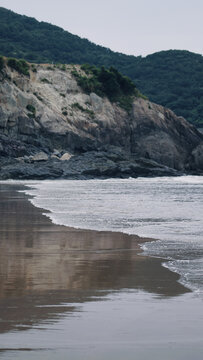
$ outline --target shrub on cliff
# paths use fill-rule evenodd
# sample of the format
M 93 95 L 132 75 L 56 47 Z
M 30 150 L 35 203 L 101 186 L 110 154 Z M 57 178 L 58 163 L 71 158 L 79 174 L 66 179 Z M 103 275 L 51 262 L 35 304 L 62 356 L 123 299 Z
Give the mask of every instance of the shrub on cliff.
M 35 114 L 36 110 L 34 106 L 30 104 L 29 103 L 26 107 L 27 110 Z
M 81 70 L 85 71 L 85 76 L 81 74 L 81 72 L 76 70 L 76 68 L 72 71 L 72 75 L 76 78 L 78 85 L 88 94 L 93 92 L 100 96 L 107 96 L 111 101 L 116 102 L 129 113 L 132 107 L 133 96 L 146 98 L 138 91 L 135 85 L 128 77 L 124 76 L 120 73 L 113 66 L 108 69 L 103 66 L 100 68 L 86 64 L 81 66 Z
M 26 107 L 26 109 L 30 112 L 27 114 L 29 118 L 35 118 L 36 112 L 36 110 L 34 106 L 30 104 L 29 103 Z
M 4 66 L 4 60 L 2 56 L 0 56 L 0 71 L 2 71 Z
M 13 69 L 14 69 L 18 72 L 25 75 L 29 75 L 29 65 L 26 61 L 22 59 L 18 60 L 14 58 L 9 58 L 7 62 L 7 65 Z

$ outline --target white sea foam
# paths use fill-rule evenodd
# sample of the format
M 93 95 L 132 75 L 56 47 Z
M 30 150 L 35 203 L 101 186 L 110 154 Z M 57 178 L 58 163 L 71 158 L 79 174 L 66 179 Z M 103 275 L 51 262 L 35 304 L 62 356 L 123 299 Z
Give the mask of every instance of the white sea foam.
M 172 178 L 165 177 L 161 178 L 116 179 L 80 181 L 66 180 L 29 181 L 19 183 L 28 185 L 26 193 L 32 196 L 31 200 L 34 205 L 50 211 L 48 215 L 54 223 L 80 228 L 117 231 L 160 239 L 159 241 L 143 245 L 145 254 L 162 257 L 171 260 L 163 265 L 181 274 L 181 281 L 194 290 L 203 291 L 203 224 L 202 220 L 203 208 L 203 177 L 193 176 L 185 176 Z

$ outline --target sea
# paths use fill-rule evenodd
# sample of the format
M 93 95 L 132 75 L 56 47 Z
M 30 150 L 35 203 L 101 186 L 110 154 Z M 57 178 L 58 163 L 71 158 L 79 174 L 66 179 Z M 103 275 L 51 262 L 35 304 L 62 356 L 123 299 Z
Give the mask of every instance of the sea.
M 36 278 L 39 282 L 39 275 L 50 282 L 55 279 L 54 272 L 58 271 L 56 279 L 67 280 L 78 270 L 73 285 L 88 278 L 95 279 L 98 288 L 96 292 L 90 289 L 90 296 L 85 286 L 75 290 L 77 296 L 71 300 L 71 292 L 41 292 L 41 288 L 32 295 L 8 299 L 8 304 L 0 302 L 0 321 L 5 318 L 4 313 L 8 315 L 8 325 L 17 323 L 15 327 L 0 334 L 0 357 L 4 360 L 12 359 L 19 360 L 56 360 L 102 360 L 106 359 L 119 360 L 192 360 L 201 360 L 203 356 L 203 200 L 203 176 L 183 176 L 181 177 L 139 178 L 135 179 L 79 180 L 5 181 L 7 192 L 9 183 L 15 189 L 28 195 L 28 199 L 56 224 L 82 229 L 118 232 L 137 235 L 157 240 L 142 243 L 143 252 L 138 253 L 137 259 L 141 257 L 141 261 L 136 260 L 134 265 L 132 257 L 124 256 L 114 258 L 112 254 L 110 259 L 114 259 L 112 289 L 100 287 L 100 283 L 106 283 L 102 273 L 109 279 L 110 261 L 101 261 L 101 255 L 86 251 L 73 253 L 64 258 L 62 253 L 40 257 L 38 251 L 38 238 L 43 240 L 43 232 L 47 242 L 46 228 L 35 239 L 36 243 L 32 249 L 28 247 L 24 255 L 20 248 L 24 242 L 17 233 L 9 237 L 11 230 L 3 227 L 11 244 L 5 244 L 8 255 L 7 267 L 8 275 L 12 272 L 12 265 L 22 280 L 28 275 L 26 269 L 30 269 L 30 287 Z M 161 273 L 171 273 L 173 278 L 164 285 L 165 293 L 154 287 L 163 285 L 158 279 Z M 167 292 L 167 286 L 175 286 L 177 278 L 179 282 L 179 291 Z M 138 277 L 138 286 L 127 287 L 127 275 L 133 284 Z M 148 287 L 139 286 L 139 280 L 142 275 L 142 283 L 147 282 Z M 20 204 L 21 198 L 12 193 L 16 200 L 16 204 Z M 114 288 L 113 280 L 119 281 L 119 289 Z M 25 246 L 29 245 L 29 233 L 27 233 Z M 11 225 L 19 231 L 15 220 Z M 104 259 L 108 259 L 108 251 L 104 255 Z M 92 241 L 99 241 L 95 235 Z M 64 262 L 60 268 L 59 260 Z M 45 271 L 51 272 L 49 277 Z M 145 271 L 148 265 L 150 270 Z M 119 272 L 117 278 L 115 271 Z
M 87 180 L 59 180 L 55 181 L 51 180 L 31 182 L 24 182 L 27 188 L 24 192 L 31 197 L 30 201 L 36 206 L 48 210 L 45 215 L 49 217 L 53 223 L 82 229 L 105 230 L 127 233 L 157 239 L 158 241 L 146 243 L 142 246 L 145 255 L 160 257 L 169 260 L 162 265 L 181 275 L 180 282 L 197 293 L 203 293 L 203 176 L 183 176 L 181 177 L 167 177 L 127 179 Z

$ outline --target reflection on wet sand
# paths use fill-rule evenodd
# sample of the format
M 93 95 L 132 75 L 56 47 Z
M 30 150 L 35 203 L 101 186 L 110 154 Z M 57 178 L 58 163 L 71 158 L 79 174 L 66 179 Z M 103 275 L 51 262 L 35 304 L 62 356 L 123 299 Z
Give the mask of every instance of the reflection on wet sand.
M 161 266 L 162 260 L 139 255 L 139 243 L 145 241 L 139 237 L 120 233 L 89 231 L 80 230 L 52 224 L 48 217 L 42 215 L 42 210 L 34 207 L 27 199 L 26 195 L 16 192 L 21 187 L 12 185 L 0 185 L 0 319 L 0 333 L 14 329 L 25 329 L 44 320 L 53 321 L 66 312 L 75 312 L 74 303 L 90 301 L 93 296 L 101 299 L 110 291 L 125 289 L 139 289 L 163 296 L 176 296 L 189 291 L 178 283 L 178 275 Z

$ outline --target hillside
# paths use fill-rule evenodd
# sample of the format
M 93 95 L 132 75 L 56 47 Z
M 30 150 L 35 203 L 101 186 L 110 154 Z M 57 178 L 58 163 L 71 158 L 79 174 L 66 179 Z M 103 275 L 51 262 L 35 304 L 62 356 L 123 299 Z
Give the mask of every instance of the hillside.
M 185 117 L 188 121 L 198 124 L 203 124 L 203 56 L 186 51 L 170 50 L 172 51 L 164 51 L 150 55 L 143 59 L 136 67 L 134 72 L 131 77 L 135 81 L 137 86 L 153 101 L 172 109 L 176 114 Z
M 131 80 L 123 76 L 114 69 L 98 68 L 88 66 L 70 65 L 30 64 L 23 60 L 0 58 L 0 179 L 15 178 L 23 179 L 34 178 L 68 178 L 117 177 L 158 176 L 179 175 L 185 173 L 201 174 L 203 169 L 202 149 L 203 145 L 203 137 L 197 130 L 182 117 L 178 117 L 170 110 L 147 100 L 135 87 Z
M 189 121 L 199 126 L 203 125 L 203 56 L 186 51 L 172 50 L 159 52 L 143 58 L 141 57 L 129 56 L 111 51 L 110 49 L 95 45 L 86 39 L 82 39 L 56 26 L 43 22 L 39 22 L 32 18 L 19 15 L 1 7 L 0 9 L 0 54 L 13 57 L 24 58 L 30 62 L 47 63 L 66 63 L 81 64 L 88 63 L 94 65 L 114 66 L 120 71 L 131 78 L 139 89 L 154 102 L 159 103 L 174 110 L 179 115 L 183 116 Z

